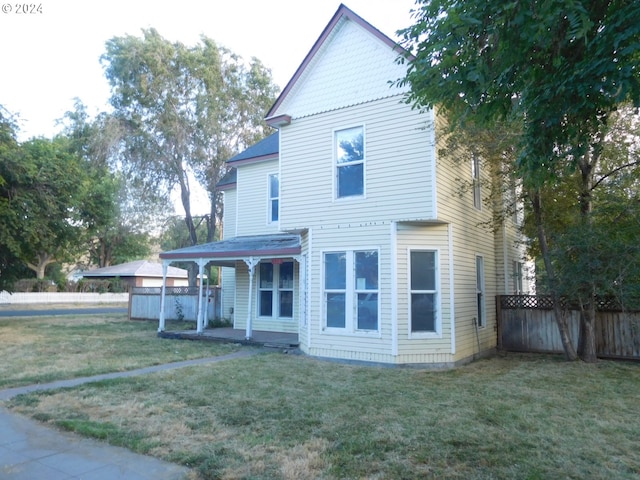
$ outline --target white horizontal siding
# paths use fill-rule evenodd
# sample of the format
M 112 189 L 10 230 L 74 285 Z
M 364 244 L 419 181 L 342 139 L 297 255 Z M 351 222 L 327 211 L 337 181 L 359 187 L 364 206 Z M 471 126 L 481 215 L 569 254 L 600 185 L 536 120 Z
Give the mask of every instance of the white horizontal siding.
M 236 236 L 237 214 L 238 214 L 237 205 L 237 192 L 235 188 L 234 189 L 230 189 L 223 192 L 223 202 L 224 207 L 223 212 L 223 221 L 222 238 L 225 239 L 231 238 Z

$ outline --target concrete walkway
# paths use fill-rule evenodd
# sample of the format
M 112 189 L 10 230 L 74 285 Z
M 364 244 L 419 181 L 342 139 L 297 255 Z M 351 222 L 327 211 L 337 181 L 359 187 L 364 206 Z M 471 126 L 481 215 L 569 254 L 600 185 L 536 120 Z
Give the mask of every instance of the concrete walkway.
M 162 461 L 152 457 L 135 454 L 125 449 L 50 428 L 0 407 L 0 480 L 64 480 L 71 479 L 94 480 L 184 480 L 190 471 L 184 467 Z M 74 386 L 104 379 L 128 377 L 189 366 L 214 363 L 226 360 L 251 356 L 260 351 L 256 349 L 244 349 L 227 355 L 172 363 L 135 370 L 15 388 L 0 391 L 0 400 L 7 400 L 17 395 L 43 390 Z

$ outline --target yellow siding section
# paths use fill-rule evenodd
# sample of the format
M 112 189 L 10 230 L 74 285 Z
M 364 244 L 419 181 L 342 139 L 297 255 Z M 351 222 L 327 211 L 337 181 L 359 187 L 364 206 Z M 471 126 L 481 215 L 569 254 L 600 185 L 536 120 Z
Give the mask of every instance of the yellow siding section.
M 277 159 L 254 164 L 244 165 L 238 168 L 237 173 L 238 177 L 237 192 L 238 197 L 237 201 L 241 209 L 238 216 L 235 236 L 257 235 L 274 233 L 278 233 L 278 223 L 269 223 L 268 183 L 270 174 L 278 174 L 279 167 Z
M 330 224 L 357 224 L 404 219 L 426 219 L 434 217 L 433 163 L 432 132 L 428 129 L 431 116 L 419 114 L 401 101 L 403 97 L 397 96 L 361 105 L 304 118 L 294 119 L 291 125 L 281 128 L 281 229 L 286 230 L 298 230 L 312 226 Z M 335 130 L 364 125 L 365 135 L 365 196 L 336 199 L 334 192 L 335 163 L 333 148 Z

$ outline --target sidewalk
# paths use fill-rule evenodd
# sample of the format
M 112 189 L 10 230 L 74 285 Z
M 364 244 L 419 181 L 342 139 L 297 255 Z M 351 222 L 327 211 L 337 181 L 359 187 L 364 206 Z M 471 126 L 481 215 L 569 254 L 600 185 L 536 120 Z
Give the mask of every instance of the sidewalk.
M 50 428 L 0 407 L 0 480 L 64 480 L 71 479 L 94 480 L 185 480 L 190 469 L 150 457 L 133 453 L 128 450 L 66 432 Z M 17 395 L 30 392 L 71 386 L 111 378 L 128 377 L 189 366 L 206 364 L 254 355 L 259 351 L 249 348 L 221 356 L 178 362 L 135 370 L 10 389 L 0 391 L 0 401 L 9 399 Z

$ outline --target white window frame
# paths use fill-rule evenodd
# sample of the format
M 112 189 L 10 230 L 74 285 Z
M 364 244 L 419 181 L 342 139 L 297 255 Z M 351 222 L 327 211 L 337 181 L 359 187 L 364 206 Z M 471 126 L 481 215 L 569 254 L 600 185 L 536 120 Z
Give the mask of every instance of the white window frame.
M 267 204 L 267 220 L 268 224 L 278 224 L 280 215 L 280 181 L 278 173 L 272 173 L 267 176 L 267 195 L 268 199 Z M 272 178 L 275 178 L 278 182 L 278 196 L 272 196 L 271 184 Z M 278 202 L 278 206 L 277 211 L 278 219 L 274 220 L 273 217 L 273 204 L 274 200 Z
M 334 194 L 333 195 L 334 200 L 339 201 L 360 200 L 366 197 L 366 170 L 367 166 L 366 139 L 366 129 L 364 124 L 360 124 L 347 127 L 334 129 L 332 133 L 333 137 L 332 143 L 333 147 L 333 161 L 332 165 L 333 173 L 332 172 Z M 339 133 L 355 129 L 359 129 L 362 131 L 363 143 L 363 158 L 360 160 L 352 161 L 345 164 L 338 164 L 338 137 Z M 358 164 L 362 164 L 362 193 L 354 195 L 350 195 L 340 196 L 339 187 L 339 168 L 350 165 L 356 165 Z
M 280 263 L 269 260 L 260 262 L 258 269 L 257 293 L 256 304 L 257 317 L 264 319 L 273 319 L 289 321 L 293 320 L 295 316 L 295 296 L 296 274 L 295 263 L 291 260 L 284 260 Z M 280 288 L 280 268 L 283 263 L 291 263 L 293 268 L 293 276 L 291 288 Z M 272 286 L 269 288 L 263 288 L 261 285 L 261 264 L 272 264 L 273 272 Z M 281 292 L 291 292 L 292 298 L 292 312 L 291 316 L 281 316 L 280 308 L 281 304 Z M 261 300 L 263 291 L 268 291 L 272 292 L 272 310 L 271 315 L 262 315 Z
M 479 328 L 483 328 L 487 326 L 486 305 L 486 298 L 485 271 L 484 256 L 477 254 L 475 257 L 476 283 L 476 323 Z
M 431 338 L 442 338 L 442 311 L 441 302 L 440 263 L 440 250 L 437 248 L 412 247 L 407 250 L 407 312 L 409 321 L 408 334 L 410 339 Z M 435 254 L 435 269 L 434 273 L 435 277 L 435 290 L 423 290 L 413 289 L 411 282 L 411 257 L 413 252 L 426 252 Z M 412 294 L 419 294 L 422 293 L 435 294 L 434 302 L 436 315 L 435 315 L 435 331 L 413 331 L 412 322 L 412 310 L 411 306 L 412 298 Z
M 380 307 L 381 303 L 380 282 L 380 251 L 378 247 L 366 247 L 360 248 L 321 251 L 321 282 L 322 321 L 320 322 L 321 332 L 326 333 L 345 335 L 372 336 L 380 337 L 381 327 L 381 320 Z M 357 288 L 355 255 L 362 252 L 377 252 L 377 289 Z M 346 257 L 346 289 L 326 289 L 325 276 L 326 278 L 325 255 L 330 254 L 344 253 Z M 358 303 L 358 294 L 377 294 L 377 310 L 376 329 L 358 329 Z M 345 293 L 345 327 L 333 327 L 327 326 L 327 293 Z
M 481 178 L 481 161 L 479 157 L 474 153 L 471 158 L 472 180 L 472 184 L 473 204 L 476 209 L 482 210 Z
M 515 260 L 513 260 L 512 264 L 514 292 L 515 295 L 522 295 L 524 290 L 523 288 L 524 286 L 523 278 L 524 276 L 524 266 L 522 262 Z

